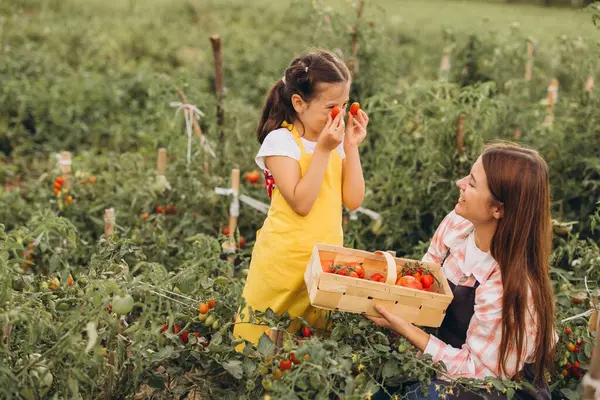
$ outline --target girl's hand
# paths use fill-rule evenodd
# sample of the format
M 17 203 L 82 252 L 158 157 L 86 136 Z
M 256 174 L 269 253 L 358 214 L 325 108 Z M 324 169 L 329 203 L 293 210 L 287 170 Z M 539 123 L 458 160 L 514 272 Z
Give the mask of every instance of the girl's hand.
M 341 144 L 344 138 L 344 130 L 345 126 L 343 118 L 344 114 L 345 113 L 341 112 L 332 120 L 331 114 L 328 116 L 328 120 L 325 126 L 321 132 L 319 138 L 317 142 L 317 148 L 329 152 L 333 151 L 337 147 Z
M 366 113 L 361 109 L 356 116 L 349 114 L 348 124 L 346 128 L 344 143 L 344 147 L 347 149 L 354 147 L 358 147 L 362 143 L 366 137 L 367 133 L 367 127 L 369 119 Z
M 396 333 L 403 334 L 403 328 L 409 323 L 403 318 L 395 315 L 386 310 L 383 306 L 378 305 L 374 307 L 381 315 L 381 317 L 377 317 L 367 316 L 368 320 L 369 319 L 379 326 L 389 329 L 396 332 Z

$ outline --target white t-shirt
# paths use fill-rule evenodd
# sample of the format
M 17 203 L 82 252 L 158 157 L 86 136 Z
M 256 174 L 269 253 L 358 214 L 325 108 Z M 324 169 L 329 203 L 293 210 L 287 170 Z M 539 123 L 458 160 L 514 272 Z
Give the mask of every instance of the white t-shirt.
M 255 159 L 256 164 L 263 170 L 268 170 L 265 165 L 265 157 L 272 156 L 286 156 L 299 161 L 301 157 L 301 150 L 296 142 L 292 133 L 286 128 L 280 128 L 270 132 L 266 137 L 263 142 Z M 317 143 L 300 138 L 305 149 L 306 153 L 310 154 L 314 153 Z M 343 160 L 345 156 L 342 142 L 336 149 L 342 158 Z

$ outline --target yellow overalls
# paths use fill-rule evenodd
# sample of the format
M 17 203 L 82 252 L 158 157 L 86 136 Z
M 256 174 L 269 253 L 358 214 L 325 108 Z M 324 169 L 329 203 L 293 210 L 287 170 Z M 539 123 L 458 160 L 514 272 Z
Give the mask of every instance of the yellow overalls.
M 327 320 L 327 312 L 311 307 L 304 279 L 304 274 L 315 244 L 320 243 L 343 246 L 342 213 L 342 158 L 336 149 L 331 154 L 319 194 L 309 214 L 303 217 L 295 213 L 285 200 L 277 188 L 273 191 L 271 203 L 267 217 L 262 228 L 258 230 L 246 284 L 242 295 L 246 302 L 246 306 L 251 306 L 253 310 L 264 311 L 269 307 L 277 314 L 288 312 L 292 318 L 301 316 L 313 327 L 320 329 L 325 327 Z M 256 344 L 268 327 L 246 323 L 242 323 L 238 314 L 233 333 L 236 338 L 241 337 Z M 299 161 L 302 177 L 307 171 L 313 155 L 306 152 L 296 128 L 284 122 L 282 126 L 289 129 L 301 151 L 301 157 Z M 243 309 L 244 321 L 248 319 L 247 309 Z M 290 331 L 297 330 L 300 326 L 290 327 Z

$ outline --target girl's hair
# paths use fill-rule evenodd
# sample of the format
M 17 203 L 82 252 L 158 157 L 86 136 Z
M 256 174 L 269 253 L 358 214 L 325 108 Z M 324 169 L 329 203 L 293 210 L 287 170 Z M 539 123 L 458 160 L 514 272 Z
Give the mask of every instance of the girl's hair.
M 306 102 L 312 101 L 318 93 L 318 85 L 322 83 L 341 83 L 350 81 L 351 75 L 346 65 L 333 54 L 325 50 L 315 50 L 306 53 L 293 60 L 286 70 L 283 78 L 278 80 L 269 93 L 263 109 L 257 131 L 258 140 L 261 144 L 269 132 L 279 128 L 284 121 L 294 122 L 297 116 L 291 101 L 292 95 L 297 94 Z
M 534 361 L 537 379 L 544 379 L 544 369 L 551 369 L 554 356 L 554 322 L 555 303 L 549 275 L 549 261 L 552 240 L 551 225 L 549 169 L 545 161 L 535 150 L 525 148 L 512 143 L 501 142 L 488 145 L 482 155 L 482 160 L 492 198 L 492 203 L 503 204 L 504 212 L 491 243 L 491 254 L 499 264 L 504 291 L 502 301 L 502 337 L 499 351 L 498 368 L 502 373 L 506 374 L 506 364 L 511 350 L 516 350 L 518 366 L 524 355 L 524 347 L 527 340 L 535 340 Z M 529 338 L 526 331 L 525 316 L 530 310 L 537 324 L 537 337 Z M 527 307 L 530 297 L 533 304 L 532 311 Z

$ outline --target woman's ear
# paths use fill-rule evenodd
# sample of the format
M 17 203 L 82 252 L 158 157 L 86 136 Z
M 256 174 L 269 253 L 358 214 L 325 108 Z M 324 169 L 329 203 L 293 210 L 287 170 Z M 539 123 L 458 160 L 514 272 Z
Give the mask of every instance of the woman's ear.
M 494 206 L 493 209 L 493 217 L 497 220 L 501 219 L 503 217 L 504 211 L 504 207 L 502 203 L 499 204 Z
M 297 94 L 293 94 L 291 98 L 291 100 L 293 107 L 296 112 L 296 113 L 300 113 L 304 111 L 306 108 L 306 103 L 301 96 Z

